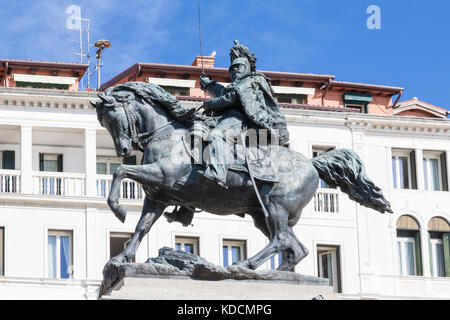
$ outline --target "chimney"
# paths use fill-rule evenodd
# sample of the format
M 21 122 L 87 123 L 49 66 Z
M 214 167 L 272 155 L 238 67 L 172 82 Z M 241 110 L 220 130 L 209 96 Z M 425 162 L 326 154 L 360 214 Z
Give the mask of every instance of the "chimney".
M 192 66 L 202 67 L 202 60 L 204 68 L 214 68 L 215 57 L 213 56 L 206 56 L 200 57 L 202 56 L 196 56 L 195 60 L 193 61 Z

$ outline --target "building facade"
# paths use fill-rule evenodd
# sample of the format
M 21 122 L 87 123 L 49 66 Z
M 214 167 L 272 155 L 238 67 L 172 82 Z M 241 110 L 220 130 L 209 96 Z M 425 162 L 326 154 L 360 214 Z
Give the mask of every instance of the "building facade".
M 394 213 L 384 215 L 358 205 L 338 190 L 330 189 L 322 181 L 314 198 L 305 209 L 294 231 L 311 253 L 296 267 L 296 272 L 329 278 L 336 292 L 362 298 L 450 298 L 450 195 L 449 191 L 450 145 L 450 123 L 447 110 L 416 99 L 399 103 L 403 88 L 336 81 L 335 76 L 261 71 L 270 77 L 276 97 L 287 119 L 292 148 L 310 158 L 334 148 L 350 148 L 357 152 L 364 162 L 369 175 L 391 203 Z M 130 239 L 139 218 L 143 199 L 142 188 L 135 182 L 127 179 L 121 186 L 121 202 L 130 210 L 124 225 L 114 217 L 106 203 L 112 173 L 121 163 L 138 164 L 142 156 L 137 151 L 124 160 L 116 156 L 112 140 L 107 131 L 100 126 L 89 100 L 97 100 L 95 92 L 77 91 L 78 83 L 86 69 L 87 65 L 14 60 L 1 60 L 0 65 L 0 247 L 0 299 L 17 298 L 96 299 L 102 276 L 102 268 L 111 257 L 120 252 Z M 177 223 L 168 223 L 163 216 L 159 219 L 139 247 L 135 260 L 141 262 L 157 255 L 160 247 L 167 246 L 197 254 L 214 263 L 226 266 L 255 254 L 269 242 L 254 226 L 251 217 L 221 217 L 202 212 L 195 215 L 192 226 L 185 227 Z M 158 84 L 177 97 L 186 107 L 199 107 L 207 97 L 199 87 L 201 57 L 197 57 L 191 66 L 137 63 L 104 84 L 101 90 L 126 81 L 146 81 Z M 214 67 L 214 57 L 204 57 L 205 73 L 213 79 L 229 84 L 228 69 Z M 261 269 L 275 269 L 284 257 L 277 254 L 263 265 Z

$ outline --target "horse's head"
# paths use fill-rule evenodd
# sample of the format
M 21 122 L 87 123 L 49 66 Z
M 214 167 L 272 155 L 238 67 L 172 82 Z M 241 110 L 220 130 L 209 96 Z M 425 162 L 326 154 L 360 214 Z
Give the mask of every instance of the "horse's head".
M 107 129 L 113 139 L 117 156 L 123 157 L 129 155 L 132 150 L 132 139 L 130 136 L 129 123 L 124 108 L 123 104 L 128 99 L 133 97 L 127 96 L 128 97 L 115 96 L 99 93 L 98 97 L 102 100 L 98 102 L 94 102 L 90 101 L 91 105 L 96 109 L 98 119 L 101 125 Z M 132 94 L 130 91 L 128 94 Z

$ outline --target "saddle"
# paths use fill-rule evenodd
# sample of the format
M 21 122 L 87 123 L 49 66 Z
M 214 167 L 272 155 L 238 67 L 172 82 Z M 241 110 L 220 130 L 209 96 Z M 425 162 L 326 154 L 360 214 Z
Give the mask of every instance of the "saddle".
M 234 154 L 229 156 L 234 159 L 233 163 L 229 164 L 228 169 L 232 171 L 249 173 L 247 165 L 249 166 L 253 176 L 257 180 L 274 183 L 278 182 L 278 178 L 276 169 L 273 164 L 269 155 L 270 146 L 252 146 L 246 145 L 248 165 L 246 163 L 246 159 L 243 146 L 236 138 L 233 143 L 233 148 Z M 209 155 L 204 153 L 205 149 L 210 150 L 207 148 L 208 143 L 205 138 L 206 128 L 195 128 L 189 132 L 190 137 L 184 136 L 182 138 L 184 146 L 186 150 L 195 164 L 199 164 L 206 168 L 207 164 L 204 158 L 208 159 Z M 203 142 L 201 146 L 188 146 L 188 142 L 185 140 L 193 141 L 196 137 L 199 138 L 201 137 Z M 200 151 L 201 153 L 204 157 L 200 157 Z M 230 149 L 229 152 L 233 152 Z
M 278 182 L 276 170 L 273 165 L 270 157 L 268 147 L 256 146 L 247 146 L 247 153 L 248 167 L 249 165 L 254 178 L 261 181 L 272 182 Z M 229 170 L 248 173 L 248 168 L 245 162 L 245 157 L 243 145 L 239 143 L 234 143 L 234 149 L 237 150 L 237 162 L 229 165 Z

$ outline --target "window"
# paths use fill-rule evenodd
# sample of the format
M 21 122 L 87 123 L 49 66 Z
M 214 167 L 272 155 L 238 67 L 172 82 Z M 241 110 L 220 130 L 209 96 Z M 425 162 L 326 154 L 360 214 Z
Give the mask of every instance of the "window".
M 450 224 L 444 219 L 440 217 L 433 217 L 428 224 L 429 236 L 430 264 L 431 272 L 432 276 L 439 277 L 450 277 Z
M 438 191 L 448 191 L 447 175 L 446 160 L 446 152 L 441 153 L 431 152 L 424 152 L 423 162 L 423 166 L 424 184 L 425 190 Z
M 439 159 L 437 158 L 432 158 L 428 157 L 423 159 L 424 176 L 424 180 L 425 190 L 432 190 L 437 191 L 441 190 L 441 181 L 439 173 L 440 171 L 440 166 Z
M 161 87 L 172 95 L 175 96 L 188 96 L 190 95 L 189 88 L 176 87 L 170 86 L 161 86 Z
M 350 104 L 345 104 L 345 108 L 348 108 L 357 110 L 361 113 L 367 113 L 367 111 L 365 110 L 367 110 L 365 105 L 361 104 L 362 105 Z
M 176 236 L 175 239 L 175 249 L 178 251 L 182 251 L 193 254 L 198 255 L 199 255 L 199 239 L 194 237 L 182 237 Z
M 372 100 L 372 95 L 368 94 L 356 93 L 345 93 L 342 98 L 344 105 L 344 107 L 348 108 L 352 108 L 360 110 L 360 112 L 364 113 L 368 113 L 368 104 L 373 101 Z
M 41 153 L 40 155 L 39 153 L 40 161 L 40 171 L 57 172 L 63 172 L 63 155 L 61 154 L 45 154 Z
M 72 277 L 73 275 L 72 233 L 71 231 L 64 231 L 48 230 L 48 277 L 50 278 L 67 279 Z
M 19 188 L 18 180 L 19 176 L 8 173 L 0 173 L 0 193 L 14 193 L 18 192 L 18 186 Z M 2 151 L 0 149 L 0 169 L 7 170 L 15 170 L 15 152 L 6 150 Z
M 121 158 L 105 157 L 98 157 L 97 160 L 97 174 L 110 175 L 112 175 L 115 171 L 122 163 L 122 162 Z
M 416 245 L 414 237 L 397 237 L 397 245 L 399 264 L 399 275 L 417 275 L 415 247 Z
M 340 264 L 340 247 L 338 246 L 318 245 L 317 248 L 318 270 L 318 276 L 320 277 L 329 279 L 330 284 L 333 288 L 335 292 L 341 292 L 341 287 Z
M 276 269 L 282 264 L 283 260 L 283 252 L 280 252 L 274 255 L 270 258 L 270 269 L 274 270 Z
M 432 275 L 436 277 L 445 277 L 444 254 L 443 242 L 442 239 L 437 238 L 439 239 L 430 239 L 430 255 L 431 261 Z
M 55 172 L 63 172 L 63 154 L 49 154 L 39 153 L 39 167 L 40 171 Z M 48 195 L 62 195 L 62 178 L 46 177 L 41 177 L 40 180 L 40 186 L 41 194 Z
M 335 147 L 325 146 L 313 146 L 312 148 L 312 152 L 313 158 L 326 153 L 330 151 L 335 149 Z M 329 187 L 321 178 L 319 181 L 319 188 L 329 188 Z
M 1 169 L 10 170 L 15 170 L 15 151 L 6 150 L 2 151 L 0 149 L 0 157 Z
M 319 189 L 314 195 L 314 212 L 333 213 L 337 213 L 339 210 L 339 194 L 328 186 L 325 181 L 319 178 Z M 334 147 L 326 146 L 312 146 L 312 153 L 313 157 L 316 157 L 326 153 L 334 149 Z M 321 189 L 329 189 L 327 190 L 319 190 Z
M 399 275 L 422 275 L 421 239 L 420 238 L 419 225 L 415 219 L 408 215 L 404 215 L 399 218 L 397 222 L 397 237 L 396 248 L 398 260 L 398 271 Z
M 4 270 L 5 266 L 4 259 L 4 227 L 0 227 L 0 276 L 4 276 Z
M 126 247 L 131 240 L 133 235 L 132 233 L 121 233 L 114 232 L 110 233 L 110 258 L 114 257 L 121 253 Z M 132 262 L 135 262 L 135 258 L 133 256 Z
M 295 104 L 305 104 L 307 99 L 307 97 L 306 95 L 298 94 L 275 94 L 274 97 L 276 101 L 280 103 Z
M 29 82 L 17 81 L 16 83 L 16 87 L 28 88 L 32 88 L 51 89 L 57 89 L 68 90 L 70 85 L 66 84 L 44 83 L 33 82 Z
M 226 267 L 235 263 L 238 261 L 242 261 L 246 259 L 246 241 L 232 240 L 223 240 L 223 266 Z
M 416 173 L 415 158 L 415 151 L 392 149 L 392 171 L 393 183 L 394 189 L 417 189 Z

